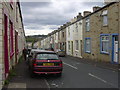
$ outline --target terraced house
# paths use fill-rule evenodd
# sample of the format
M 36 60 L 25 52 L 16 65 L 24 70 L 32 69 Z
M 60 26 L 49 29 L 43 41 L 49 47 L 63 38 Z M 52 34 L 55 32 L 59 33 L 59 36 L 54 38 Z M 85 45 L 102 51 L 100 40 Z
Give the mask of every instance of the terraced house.
M 66 52 L 66 24 L 65 24 L 59 28 L 58 29 L 58 49 L 62 50 Z
M 58 48 L 58 30 L 55 30 L 54 33 L 53 37 L 54 35 L 53 39 L 54 37 L 54 51 L 57 52 Z
M 19 1 L 15 2 L 12 2 L 12 0 L 9 2 L 0 2 L 0 89 L 1 89 L 4 83 L 5 79 L 7 79 L 7 78 L 9 74 L 9 72 L 18 62 L 19 57 L 22 55 L 22 51 L 25 46 L 26 42 L 25 44 L 25 35 L 23 25 L 22 16 L 21 12 L 20 5 Z
M 66 47 L 67 55 L 69 55 L 82 58 L 82 16 L 80 12 L 79 15 L 77 17 L 73 17 L 75 18 L 71 20 L 70 25 L 69 22 L 67 27 L 65 28 L 67 28 L 66 31 L 67 29 L 66 33 L 67 31 L 66 35 L 66 39 L 67 47 L 66 45 L 67 49 Z
M 72 56 L 73 56 L 73 32 L 74 28 L 73 24 L 70 24 L 76 21 L 76 18 L 75 18 L 71 20 L 72 21 L 67 23 L 66 32 L 66 54 Z
M 120 30 L 120 2 L 112 2 L 108 3 L 108 1 L 103 7 L 99 7 L 97 6 L 93 7 L 93 12 L 88 11 L 84 11 L 83 14 L 84 16 L 81 15 L 81 13 L 72 19 L 71 20 L 71 21 L 63 25 L 57 30 L 50 33 L 50 44 L 56 51 L 56 49 L 60 49 L 64 46 L 66 50 L 66 54 L 72 56 L 87 59 L 97 61 L 101 61 L 116 64 L 120 63 L 119 59 L 120 43 L 118 39 L 120 38 L 120 34 L 119 36 Z
M 119 23 L 120 15 L 119 17 L 120 9 L 120 2 L 114 2 L 110 3 L 101 8 L 97 7 L 94 7 L 93 10 L 95 12 L 87 14 L 86 16 L 86 12 L 84 12 L 83 27 L 83 46 L 84 44 L 83 53 L 83 57 L 87 59 L 95 60 L 100 61 L 109 62 L 117 64 L 119 63 L 118 56 L 118 33 L 120 25 Z

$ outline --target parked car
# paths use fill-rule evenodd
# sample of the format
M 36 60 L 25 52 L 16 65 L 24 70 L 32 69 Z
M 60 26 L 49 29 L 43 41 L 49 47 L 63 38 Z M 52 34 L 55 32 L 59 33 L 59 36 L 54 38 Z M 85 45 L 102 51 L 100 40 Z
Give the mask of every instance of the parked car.
M 52 51 L 40 50 L 39 51 L 35 51 L 31 60 L 30 59 L 29 67 L 30 73 L 33 78 L 35 74 L 55 74 L 59 76 L 63 75 L 62 74 L 63 65 L 61 60 L 59 58 L 56 53 Z
M 60 57 L 65 57 L 66 56 L 66 52 L 63 50 L 58 50 L 57 53 Z
M 32 49 L 29 51 L 29 54 L 27 54 L 26 64 L 27 62 L 28 66 L 31 59 L 32 59 L 33 53 L 39 51 L 38 49 Z

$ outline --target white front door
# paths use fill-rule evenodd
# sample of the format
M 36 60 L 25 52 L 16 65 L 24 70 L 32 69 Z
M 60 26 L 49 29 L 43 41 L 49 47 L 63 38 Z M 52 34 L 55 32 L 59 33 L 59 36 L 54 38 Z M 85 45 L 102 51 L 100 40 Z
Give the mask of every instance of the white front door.
M 114 36 L 114 62 L 118 62 L 118 36 Z

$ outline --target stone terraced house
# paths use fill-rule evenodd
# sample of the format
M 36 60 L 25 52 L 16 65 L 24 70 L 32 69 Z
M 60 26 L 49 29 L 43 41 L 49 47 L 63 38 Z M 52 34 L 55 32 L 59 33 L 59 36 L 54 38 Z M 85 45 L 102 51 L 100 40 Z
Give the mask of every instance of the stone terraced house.
M 93 13 L 84 12 L 83 25 L 83 46 L 84 44 L 83 51 L 83 56 L 85 59 L 89 59 L 99 61 L 110 62 L 116 64 L 120 63 L 119 62 L 118 55 L 118 44 L 119 26 L 120 26 L 119 22 L 120 16 L 119 17 L 120 9 L 120 2 L 114 2 L 110 3 L 101 8 L 97 7 L 93 7 Z
M 58 44 L 57 49 L 61 49 L 62 46 L 63 48 L 63 44 L 61 43 L 65 42 L 67 44 L 64 44 L 66 49 L 66 54 L 72 56 L 86 59 L 90 60 L 106 62 L 114 64 L 119 64 L 120 62 L 120 2 L 107 2 L 103 7 L 99 7 L 97 6 L 93 7 L 93 12 L 88 11 L 84 11 L 83 16 L 83 18 L 79 12 L 79 15 L 75 17 L 65 24 L 59 27 L 56 33 L 56 30 L 51 33 L 49 33 L 48 37 L 50 37 L 50 46 L 54 48 L 55 50 L 57 42 Z M 65 38 L 63 38 L 63 33 L 65 34 Z M 55 34 L 59 33 L 58 34 L 58 35 Z M 59 38 L 58 39 L 58 40 L 55 39 Z
M 18 63 L 18 60 L 22 54 L 22 50 L 23 50 L 26 44 L 25 39 L 25 35 L 23 25 L 22 16 L 21 12 L 20 5 L 19 1 L 15 2 L 9 1 L 11 2 L 4 2 L 6 1 L 2 2 L 0 0 L 0 90 L 4 84 L 4 82 L 7 78 L 11 69 Z

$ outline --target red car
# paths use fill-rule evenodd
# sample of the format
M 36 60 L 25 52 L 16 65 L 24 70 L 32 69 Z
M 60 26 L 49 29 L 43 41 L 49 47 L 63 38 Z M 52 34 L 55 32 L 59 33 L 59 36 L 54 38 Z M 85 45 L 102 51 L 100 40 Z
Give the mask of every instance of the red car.
M 56 53 L 52 51 L 38 50 L 39 51 L 35 51 L 33 55 L 31 61 L 30 59 L 29 67 L 31 74 L 32 78 L 35 74 L 55 74 L 59 76 L 61 76 L 63 67 L 62 61 L 60 60 Z

